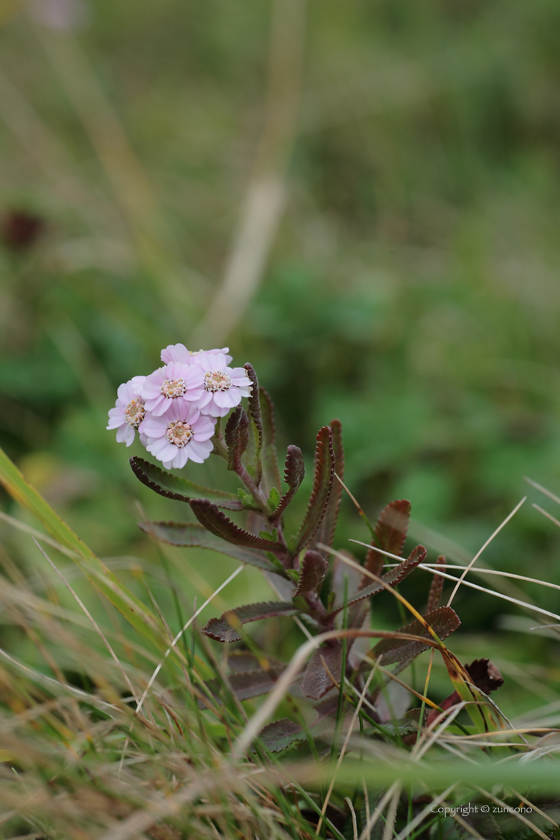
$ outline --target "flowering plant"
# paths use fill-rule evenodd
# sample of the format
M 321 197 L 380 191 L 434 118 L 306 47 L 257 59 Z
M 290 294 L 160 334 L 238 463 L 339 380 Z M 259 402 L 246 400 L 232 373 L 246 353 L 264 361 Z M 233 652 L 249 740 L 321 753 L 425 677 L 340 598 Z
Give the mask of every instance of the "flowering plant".
M 393 589 L 426 559 L 426 549 L 418 544 L 406 559 L 401 559 L 411 510 L 407 500 L 394 501 L 382 511 L 375 527 L 371 527 L 371 543 L 362 562 L 332 548 L 343 489 L 344 461 L 341 424 L 335 419 L 317 433 L 312 490 L 301 525 L 295 534 L 286 535 L 284 517 L 302 482 L 306 471 L 300 447 L 289 445 L 285 456 L 283 489 L 277 455 L 273 406 L 269 395 L 259 384 L 252 364 L 232 368 L 228 348 L 193 353 L 180 343 L 162 350 L 162 366 L 148 376 L 137 376 L 119 387 L 116 406 L 109 413 L 109 429 L 117 429 L 117 440 L 131 445 L 136 429 L 145 448 L 167 469 L 184 467 L 189 460 L 200 464 L 214 452 L 242 482 L 236 494 L 201 486 L 192 480 L 169 473 L 141 457 L 131 457 L 131 467 L 140 481 L 160 495 L 189 504 L 198 522 L 142 522 L 141 528 L 156 539 L 178 546 L 211 549 L 262 569 L 282 600 L 243 605 L 207 622 L 202 633 L 221 643 L 240 641 L 244 624 L 273 616 L 294 616 L 303 621 L 307 631 L 323 636 L 307 664 L 301 680 L 301 693 L 317 701 L 349 679 L 364 692 L 375 724 L 392 717 L 375 704 L 384 686 L 382 680 L 369 688 L 365 678 L 374 661 L 393 664 L 399 672 L 424 651 L 434 647 L 441 652 L 459 697 L 480 700 L 476 685 L 486 692 L 500 686 L 502 678 L 489 676 L 490 662 L 481 659 L 465 669 L 441 642 L 461 624 L 453 608 L 439 605 L 444 578 L 435 574 L 424 614 L 407 605 L 416 619 L 393 632 L 363 631 L 369 611 L 370 599 L 384 589 Z M 282 669 L 251 661 L 246 670 L 237 668 L 230 681 L 241 700 L 270 692 Z M 304 730 L 292 721 L 270 723 L 260 735 L 271 749 L 282 749 L 304 735 Z M 361 634 L 381 639 L 366 656 L 353 654 L 352 645 Z M 488 707 L 478 704 L 475 723 L 483 728 L 496 727 Z M 318 719 L 335 712 L 337 693 L 318 707 Z M 245 528 L 237 524 L 222 511 L 245 513 Z M 385 572 L 386 556 L 397 561 Z M 410 719 L 402 719 L 403 732 L 409 731 Z M 438 568 L 442 571 L 446 558 L 438 558 Z M 221 420 L 230 414 L 223 429 Z

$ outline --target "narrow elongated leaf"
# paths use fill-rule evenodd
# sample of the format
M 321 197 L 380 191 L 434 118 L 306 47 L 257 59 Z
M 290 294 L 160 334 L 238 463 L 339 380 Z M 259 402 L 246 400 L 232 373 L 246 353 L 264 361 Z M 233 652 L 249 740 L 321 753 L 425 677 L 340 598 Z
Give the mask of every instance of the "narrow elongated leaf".
M 411 660 L 430 647 L 418 641 L 402 639 L 382 639 L 373 649 L 372 653 L 377 657 L 383 655 L 383 666 L 405 660 Z M 424 619 L 433 629 L 441 641 L 444 639 L 460 626 L 460 619 L 452 608 L 443 606 L 425 615 Z M 395 632 L 411 634 L 429 639 L 433 638 L 429 632 L 420 621 L 416 620 L 401 628 Z
M 473 684 L 472 678 L 468 671 L 456 656 L 449 649 L 444 649 L 440 652 L 450 678 L 460 699 L 468 703 L 466 709 L 474 726 L 474 731 L 480 733 L 503 730 L 507 727 L 501 713 L 493 706 L 492 702 L 484 692 Z M 477 701 L 475 704 L 470 703 L 471 699 Z
M 199 522 L 210 532 L 228 542 L 242 546 L 260 549 L 273 552 L 283 552 L 284 548 L 280 543 L 256 536 L 240 528 L 227 517 L 211 502 L 207 500 L 191 500 L 190 506 Z
M 427 607 L 427 612 L 430 612 L 436 609 L 439 605 L 445 580 L 442 576 L 435 574 L 431 584 Z M 436 564 L 443 572 L 445 569 L 446 559 L 442 554 L 437 559 Z
M 228 470 L 236 470 L 241 464 L 241 457 L 247 448 L 249 441 L 249 419 L 242 406 L 237 406 L 228 419 L 225 430 L 225 438 L 228 449 Z
M 243 672 L 237 672 L 228 676 L 228 681 L 234 693 L 239 700 L 245 700 L 254 697 L 261 696 L 270 692 L 279 676 L 281 672 L 270 669 L 267 671 L 260 669 L 255 671 Z M 220 685 L 219 680 L 210 680 L 205 683 L 212 695 L 217 699 Z
M 301 688 L 304 695 L 312 699 L 319 699 L 334 686 L 333 678 L 337 684 L 340 680 L 342 660 L 342 645 L 336 639 L 332 646 L 319 648 L 315 650 L 308 664 L 302 680 Z
M 244 547 L 227 542 L 208 531 L 205 527 L 197 523 L 182 523 L 169 521 L 152 522 L 147 521 L 139 523 L 140 528 L 148 534 L 159 541 L 180 547 L 194 547 L 208 549 L 234 558 L 249 565 L 255 566 L 265 571 L 284 576 L 280 570 L 272 564 L 263 552 L 248 547 Z
M 487 695 L 503 686 L 504 680 L 498 668 L 488 659 L 478 659 L 464 666 L 469 676 L 471 682 Z M 442 710 L 446 710 L 461 701 L 458 692 L 455 691 L 439 704 Z M 428 726 L 436 719 L 439 713 L 437 710 L 431 710 L 429 714 L 426 722 Z
M 335 478 L 332 490 L 325 514 L 319 528 L 314 542 L 319 542 L 330 547 L 333 543 L 340 508 L 342 493 L 342 486 L 339 481 Z M 342 437 L 342 425 L 338 419 L 333 419 L 330 424 L 332 432 L 332 436 L 334 456 L 334 466 L 336 475 L 343 481 L 344 475 L 344 451 Z
M 267 493 L 274 487 L 280 492 L 282 487 L 276 447 L 276 431 L 274 417 L 274 410 L 271 398 L 265 389 L 260 387 L 260 397 L 261 419 L 263 430 L 263 471 Z
M 422 546 L 418 545 L 407 559 L 381 577 L 381 581 L 390 586 L 396 586 L 409 575 L 419 564 L 423 562 L 427 554 L 427 550 Z M 361 589 L 353 596 L 348 601 L 348 606 L 355 604 L 364 599 L 376 594 L 386 588 L 380 583 L 374 582 L 365 588 Z M 338 603 L 333 609 L 330 615 L 334 615 L 341 611 L 344 607 L 344 603 Z
M 277 753 L 286 750 L 296 742 L 306 739 L 306 735 L 302 727 L 298 724 L 286 718 L 282 718 L 269 724 L 262 729 L 259 734 L 259 738 L 264 745 L 270 752 Z
M 276 520 L 280 517 L 288 506 L 302 482 L 305 475 L 305 469 L 303 456 L 300 448 L 294 445 L 289 445 L 287 449 L 287 454 L 285 462 L 284 479 L 288 486 L 288 490 L 282 498 L 272 517 Z
M 321 428 L 317 436 L 317 442 L 315 455 L 314 478 L 312 491 L 306 513 L 298 534 L 295 555 L 310 542 L 319 528 L 327 507 L 333 487 L 335 462 L 332 439 L 333 435 L 331 428 L 327 426 Z
M 71 556 L 91 583 L 116 607 L 136 630 L 152 642 L 157 638 L 158 623 L 155 617 L 127 587 L 118 580 L 114 574 L 96 555 L 71 529 L 28 482 L 7 455 L 0 448 L 0 481 L 12 498 L 32 513 L 55 540 L 72 552 Z
M 233 494 L 199 485 L 185 478 L 168 473 L 159 467 L 142 458 L 135 456 L 130 459 L 131 468 L 141 483 L 164 497 L 189 503 L 192 498 L 203 498 L 213 500 L 217 506 L 227 509 L 236 510 L 244 509 L 243 503 Z
M 255 441 L 256 481 L 257 487 L 260 483 L 262 474 L 262 464 L 263 430 L 260 401 L 260 394 L 258 380 L 256 373 L 253 367 L 250 363 L 246 363 L 244 367 L 252 384 L 252 391 L 248 400 L 249 412 L 251 419 Z
M 378 548 L 396 555 L 401 556 L 405 541 L 410 517 L 411 506 L 409 500 L 398 500 L 392 502 L 384 508 L 378 518 L 375 530 L 375 543 Z M 370 548 L 366 556 L 364 567 L 377 576 L 380 576 L 385 560 L 384 556 L 374 548 Z M 367 586 L 371 579 L 364 575 L 361 584 L 362 588 Z
M 301 564 L 299 581 L 294 593 L 294 597 L 312 592 L 318 588 L 325 578 L 329 568 L 328 561 L 317 552 L 313 550 L 309 550 L 305 554 Z
M 265 602 L 247 605 L 227 611 L 219 618 L 213 618 L 206 624 L 202 631 L 207 636 L 221 642 L 228 642 L 238 641 L 242 638 L 239 634 L 242 625 L 254 621 L 275 616 L 284 615 L 288 616 L 297 614 L 299 610 L 290 602 L 276 601 L 278 602 Z

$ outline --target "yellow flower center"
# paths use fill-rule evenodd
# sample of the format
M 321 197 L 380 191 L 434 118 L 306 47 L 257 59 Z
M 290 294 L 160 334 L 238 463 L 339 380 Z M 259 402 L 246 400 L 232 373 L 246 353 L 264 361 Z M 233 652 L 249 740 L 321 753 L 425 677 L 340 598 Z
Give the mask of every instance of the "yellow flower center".
M 165 380 L 162 384 L 160 388 L 161 393 L 168 398 L 174 399 L 183 395 L 186 391 L 186 385 L 183 379 L 176 379 L 174 380 Z
M 182 448 L 188 444 L 194 435 L 190 425 L 184 421 L 171 421 L 168 425 L 165 435 L 168 441 L 179 448 Z
M 136 398 L 129 402 L 124 411 L 126 422 L 131 426 L 137 428 L 143 420 L 145 416 L 145 410 L 143 401 L 139 398 Z
M 209 371 L 205 374 L 204 383 L 204 387 L 206 391 L 216 392 L 229 390 L 232 384 L 231 379 L 227 374 L 220 371 Z

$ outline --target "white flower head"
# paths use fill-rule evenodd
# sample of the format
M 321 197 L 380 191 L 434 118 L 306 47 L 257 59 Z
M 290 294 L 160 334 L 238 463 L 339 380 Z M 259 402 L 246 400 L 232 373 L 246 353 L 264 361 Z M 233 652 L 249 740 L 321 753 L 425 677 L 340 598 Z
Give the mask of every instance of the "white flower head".
M 241 367 L 229 368 L 228 363 L 229 357 L 220 351 L 207 351 L 199 354 L 196 358 L 195 366 L 202 370 L 203 378 L 200 389 L 192 391 L 191 398 L 195 405 L 203 414 L 215 417 L 222 417 L 239 404 L 242 398 L 250 396 L 252 389 L 252 384 L 245 369 Z
M 199 464 L 207 459 L 213 448 L 212 439 L 215 422 L 210 417 L 202 415 L 199 410 L 192 405 L 176 400 L 165 414 L 160 416 L 148 415 L 142 425 L 142 431 L 147 439 L 146 449 L 162 462 L 165 468 L 182 468 L 189 459 Z
M 118 387 L 115 407 L 109 410 L 109 422 L 106 428 L 110 430 L 117 429 L 116 438 L 118 442 L 124 442 L 128 447 L 133 443 L 136 431 L 145 418 L 146 412 L 144 399 L 138 395 L 137 391 L 147 377 L 137 376 Z M 142 433 L 140 435 L 141 441 L 145 444 Z
M 226 355 L 227 363 L 232 362 L 232 357 L 228 355 L 229 347 L 207 351 L 201 350 L 195 351 L 189 350 L 181 343 L 173 345 L 169 345 L 161 351 L 161 360 L 166 364 L 173 362 L 178 362 L 189 365 L 195 363 L 200 355 L 204 353 L 209 354 L 219 354 Z
M 174 403 L 187 403 L 195 399 L 203 383 L 203 374 L 198 366 L 175 362 L 171 362 L 157 370 L 144 379 L 138 390 L 138 394 L 144 399 L 146 411 L 156 416 L 160 416 L 167 412 Z

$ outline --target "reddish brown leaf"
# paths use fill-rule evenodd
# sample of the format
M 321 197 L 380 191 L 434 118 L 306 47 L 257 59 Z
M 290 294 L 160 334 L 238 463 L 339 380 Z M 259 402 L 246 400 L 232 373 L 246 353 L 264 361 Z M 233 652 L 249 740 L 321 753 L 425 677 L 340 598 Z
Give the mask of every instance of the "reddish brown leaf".
M 274 487 L 280 492 L 282 487 L 275 441 L 276 443 L 276 431 L 274 417 L 274 410 L 271 398 L 265 389 L 260 387 L 260 397 L 261 419 L 263 430 L 263 469 L 267 493 Z
M 297 543 L 294 553 L 295 555 L 311 541 L 320 525 L 326 510 L 332 490 L 334 478 L 334 455 L 332 439 L 333 433 L 329 426 L 322 427 L 317 436 L 313 487 L 306 513 L 297 537 Z
M 397 585 L 403 580 L 425 559 L 427 552 L 423 546 L 419 545 L 414 549 L 409 557 L 398 566 L 392 569 L 380 578 L 382 582 L 391 587 Z M 378 583 L 374 582 L 365 588 L 359 590 L 357 594 L 352 597 L 348 600 L 348 607 L 364 599 L 376 594 L 385 588 L 382 583 Z M 344 607 L 344 603 L 338 603 L 333 609 L 330 615 L 334 615 L 341 611 Z
M 504 682 L 504 680 L 497 666 L 488 659 L 484 658 L 475 660 L 470 664 L 465 667 L 471 678 L 471 682 L 475 684 L 478 688 L 486 694 L 489 694 L 502 686 Z
M 146 522 L 138 523 L 141 529 L 157 540 L 177 546 L 186 547 L 197 547 L 215 551 L 266 571 L 285 577 L 279 569 L 273 566 L 263 552 L 229 543 L 211 533 L 198 523 L 154 522 Z
M 249 441 L 249 419 L 242 406 L 237 406 L 228 419 L 225 429 L 225 439 L 228 449 L 228 469 L 233 471 L 239 468 L 241 464 L 241 457 L 247 448 Z
M 270 617 L 281 615 L 287 616 L 296 614 L 300 611 L 290 602 L 265 602 L 247 605 L 227 611 L 219 618 L 212 618 L 201 631 L 206 635 L 220 642 L 228 642 L 238 641 L 242 638 L 239 634 L 242 625 L 254 621 Z
M 283 513 L 288 506 L 301 484 L 305 475 L 305 469 L 303 456 L 300 448 L 294 445 L 289 445 L 287 449 L 287 454 L 285 462 L 284 477 L 285 481 L 288 485 L 288 490 L 282 498 L 278 506 L 272 515 L 273 520 L 277 520 Z
M 405 660 L 410 661 L 429 647 L 421 642 L 397 638 L 393 639 L 389 638 L 381 641 L 374 647 L 372 653 L 377 657 L 383 655 L 383 666 Z M 424 616 L 425 621 L 432 627 L 440 640 L 447 638 L 450 634 L 460 626 L 460 621 L 454 610 L 450 607 L 441 607 Z M 420 621 L 416 620 L 405 626 L 400 628 L 396 632 L 423 637 L 429 639 L 433 638 L 429 632 Z
M 301 566 L 299 582 L 293 596 L 307 594 L 317 589 L 323 581 L 328 571 L 329 567 L 328 561 L 315 551 L 310 550 L 305 553 Z
M 333 543 L 340 508 L 342 493 L 342 486 L 339 481 L 335 478 L 325 514 L 319 528 L 314 542 L 321 543 L 330 547 Z M 342 480 L 344 476 L 344 452 L 342 436 L 342 425 L 338 419 L 333 419 L 330 424 L 332 434 L 334 457 L 334 467 L 336 475 Z
M 263 428 L 260 401 L 260 394 L 258 380 L 256 373 L 253 367 L 250 363 L 246 363 L 244 367 L 252 384 L 252 392 L 248 399 L 249 413 L 251 418 L 255 441 L 256 481 L 258 487 L 262 476 L 262 462 L 261 455 L 263 444 Z
M 398 500 L 392 502 L 384 508 L 378 518 L 375 530 L 375 543 L 378 548 L 396 555 L 401 556 L 405 541 L 410 517 L 411 506 L 409 500 Z M 366 556 L 364 567 L 377 576 L 380 576 L 385 560 L 384 555 L 370 547 Z M 367 586 L 371 579 L 364 575 L 361 585 L 363 587 Z
M 244 509 L 243 503 L 232 494 L 199 485 L 187 479 L 168 473 L 159 467 L 142 458 L 135 456 L 130 459 L 131 467 L 136 476 L 143 484 L 164 497 L 189 503 L 192 498 L 202 498 L 212 500 L 219 507 L 234 510 Z
M 296 741 L 305 740 L 306 735 L 302 727 L 298 724 L 286 718 L 272 722 L 264 727 L 259 734 L 259 738 L 267 749 L 271 752 L 281 752 L 293 745 Z
M 431 584 L 427 607 L 427 612 L 431 612 L 439 606 L 445 580 L 444 578 L 436 574 L 434 576 Z M 436 564 L 443 572 L 445 569 L 446 559 L 442 554 L 437 559 Z
M 206 500 L 191 500 L 190 506 L 199 522 L 210 532 L 226 541 L 237 545 L 260 549 L 264 551 L 281 552 L 285 550 L 281 544 L 252 534 L 240 528 L 227 517 L 212 503 Z
M 340 680 L 342 660 L 342 645 L 336 640 L 333 646 L 322 647 L 314 651 L 304 674 L 301 686 L 303 695 L 313 699 L 319 699 L 334 686 L 333 677 L 337 684 Z

